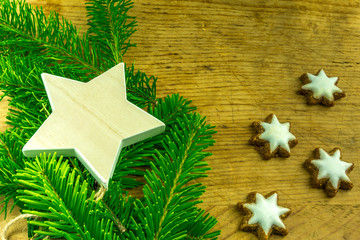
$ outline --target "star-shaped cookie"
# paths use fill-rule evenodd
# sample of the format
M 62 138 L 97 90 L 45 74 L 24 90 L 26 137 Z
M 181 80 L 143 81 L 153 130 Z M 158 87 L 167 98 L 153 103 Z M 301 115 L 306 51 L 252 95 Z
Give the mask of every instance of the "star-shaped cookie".
M 327 106 L 333 106 L 335 100 L 345 97 L 345 93 L 337 86 L 339 79 L 338 77 L 327 77 L 324 71 L 322 69 L 315 75 L 308 73 L 301 75 L 300 79 L 304 85 L 303 85 L 299 91 L 299 93 L 307 97 L 307 102 L 309 105 L 320 104 Z
M 246 203 L 238 203 L 237 205 L 240 211 L 245 215 L 240 226 L 240 230 L 257 232 L 259 239 L 263 240 L 267 240 L 272 233 L 278 234 L 284 236 L 288 234 L 288 231 L 282 221 L 285 218 L 289 215 L 291 211 L 290 209 L 278 206 L 277 202 L 278 200 L 278 196 L 277 192 L 272 192 L 264 196 L 256 192 L 252 192 L 248 195 Z
M 270 114 L 265 120 L 264 122 L 260 122 L 256 121 L 252 123 L 257 133 L 255 136 L 251 137 L 249 141 L 251 145 L 256 145 L 257 150 L 262 157 L 266 160 L 278 156 L 286 158 L 290 156 L 290 148 L 294 147 L 297 143 L 297 139 L 290 131 L 290 123 L 280 123 L 277 118 L 275 114 Z
M 347 175 L 354 169 L 354 164 L 343 161 L 339 158 L 341 158 L 340 148 L 336 148 L 328 153 L 321 148 L 316 148 L 314 152 L 315 158 L 309 159 L 305 161 L 304 165 L 307 170 L 312 174 L 312 184 L 316 187 L 320 188 L 324 188 L 326 192 L 329 197 L 334 197 L 338 191 L 338 189 L 342 189 L 349 190 L 354 186 Z

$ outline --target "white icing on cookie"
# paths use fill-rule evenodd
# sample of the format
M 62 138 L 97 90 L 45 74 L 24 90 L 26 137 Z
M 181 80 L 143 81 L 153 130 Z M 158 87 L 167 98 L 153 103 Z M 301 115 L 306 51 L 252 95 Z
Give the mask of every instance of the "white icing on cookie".
M 333 101 L 333 94 L 337 92 L 342 93 L 342 90 L 338 87 L 335 84 L 338 79 L 338 77 L 327 77 L 324 71 L 321 69 L 319 73 L 317 75 L 313 75 L 309 73 L 306 74 L 311 82 L 311 83 L 306 84 L 301 88 L 303 89 L 312 91 L 313 93 L 314 98 L 319 99 L 317 98 L 323 97 L 330 101 Z
M 288 142 L 296 139 L 294 135 L 289 132 L 290 125 L 288 122 L 281 124 L 278 120 L 275 114 L 274 113 L 272 118 L 271 123 L 262 122 L 260 123 L 262 127 L 263 127 L 265 131 L 259 136 L 259 138 L 267 141 L 270 143 L 270 151 L 272 152 L 279 146 L 283 148 L 287 151 L 290 152 L 290 148 Z
M 325 151 L 321 148 L 319 150 L 320 155 L 320 159 L 312 160 L 311 163 L 315 165 L 318 168 L 319 172 L 317 177 L 318 179 L 319 180 L 323 178 L 329 178 L 330 181 L 333 187 L 337 190 L 339 182 L 340 179 L 346 181 L 350 182 L 350 180 L 346 173 L 346 170 L 352 166 L 352 164 L 340 160 L 340 151 L 339 149 L 331 156 Z
M 270 229 L 271 229 L 272 225 L 275 225 L 282 228 L 285 228 L 285 226 L 280 218 L 280 216 L 290 211 L 290 209 L 278 206 L 277 203 L 277 194 L 275 193 L 270 196 L 266 199 L 260 194 L 256 193 L 256 203 L 246 203 L 242 205 L 252 212 L 253 216 L 249 219 L 248 224 L 253 224 L 258 223 L 264 231 L 266 235 L 268 234 Z

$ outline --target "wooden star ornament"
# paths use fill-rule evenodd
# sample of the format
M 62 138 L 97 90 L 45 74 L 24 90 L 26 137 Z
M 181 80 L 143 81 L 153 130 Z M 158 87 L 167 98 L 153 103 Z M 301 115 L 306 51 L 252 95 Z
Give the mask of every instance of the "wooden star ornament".
M 56 153 L 65 156 L 76 156 L 90 172 L 98 182 L 106 188 L 113 173 L 122 148 L 161 133 L 165 130 L 165 124 L 140 108 L 129 102 L 126 98 L 126 89 L 124 64 L 120 63 L 97 77 L 86 83 L 81 82 L 54 75 L 43 73 L 42 77 L 52 110 L 51 114 L 24 146 L 23 152 L 26 157 L 34 157 L 42 153 Z

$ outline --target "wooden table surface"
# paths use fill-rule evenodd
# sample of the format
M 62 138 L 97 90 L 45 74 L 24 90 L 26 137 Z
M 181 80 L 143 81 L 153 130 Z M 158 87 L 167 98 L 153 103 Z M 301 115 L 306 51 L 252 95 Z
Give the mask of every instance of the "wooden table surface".
M 217 126 L 216 145 L 209 150 L 215 155 L 207 159 L 213 170 L 209 172 L 209 177 L 201 180 L 208 187 L 201 206 L 220 221 L 215 228 L 223 230 L 220 239 L 242 240 L 256 239 L 255 235 L 237 230 L 243 216 L 235 208 L 236 203 L 245 200 L 248 193 L 254 190 L 264 194 L 275 190 L 279 192 L 280 205 L 291 208 L 293 212 L 284 222 L 289 230 L 289 235 L 284 238 L 275 235 L 270 239 L 297 239 L 356 240 L 360 238 L 360 93 L 360 1 L 335 0 L 331 1 L 300 0 L 291 1 L 215 0 L 189 0 L 185 1 L 169 0 L 135 0 L 135 6 L 131 13 L 137 17 L 138 30 L 131 39 L 138 45 L 127 53 L 124 62 L 131 63 L 135 60 L 136 67 L 149 74 L 158 76 L 158 97 L 177 92 L 192 100 L 200 113 L 207 116 L 207 122 Z M 329 150 L 339 146 L 342 150 L 343 160 L 354 163 L 355 167 L 350 176 L 355 187 L 350 191 L 340 190 L 335 198 L 327 198 L 323 190 L 310 187 L 310 174 L 301 166 L 317 146 Z M 254 131 L 250 126 L 253 121 L 262 120 L 270 113 L 275 113 L 281 122 L 291 122 L 292 132 L 299 142 L 288 159 L 263 160 L 248 142 Z M 304 97 L 295 93 L 301 86 L 298 78 L 305 72 L 316 73 L 322 67 L 329 76 L 340 76 L 339 86 L 348 96 L 336 102 L 335 107 L 307 106 Z M 45 1 L 31 0 L 27 2 L 43 6 L 46 11 L 54 10 L 72 21 L 85 32 L 86 25 L 85 1 L 61 0 Z M 26 239 L 22 225 L 12 229 L 10 239 Z M 2 111 L 7 109 L 3 103 Z

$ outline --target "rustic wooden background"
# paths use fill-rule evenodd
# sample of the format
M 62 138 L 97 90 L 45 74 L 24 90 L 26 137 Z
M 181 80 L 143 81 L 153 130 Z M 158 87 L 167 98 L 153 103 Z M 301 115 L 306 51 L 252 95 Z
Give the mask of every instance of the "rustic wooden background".
M 279 191 L 280 205 L 291 208 L 293 212 L 284 222 L 290 231 L 286 239 L 358 240 L 360 236 L 360 95 L 360 1 L 333 0 L 329 1 L 304 0 L 290 1 L 236 0 L 135 0 L 135 6 L 131 14 L 137 16 L 138 28 L 132 39 L 138 46 L 128 51 L 125 61 L 131 63 L 135 60 L 136 67 L 149 74 L 158 76 L 158 96 L 178 93 L 192 100 L 200 113 L 207 116 L 207 122 L 217 126 L 216 145 L 210 149 L 214 155 L 207 159 L 212 169 L 208 178 L 200 180 L 209 187 L 202 198 L 202 207 L 219 220 L 216 229 L 223 230 L 220 239 L 243 240 L 257 239 L 253 234 L 237 230 L 243 216 L 235 209 L 236 202 L 243 201 L 251 190 L 265 194 L 274 190 Z M 327 198 L 324 191 L 310 187 L 310 176 L 301 165 L 317 146 L 329 150 L 339 146 L 342 150 L 343 160 L 355 163 L 355 168 L 350 175 L 355 187 L 350 191 L 340 191 L 334 199 Z M 262 160 L 253 147 L 247 141 L 254 132 L 250 125 L 254 120 L 263 120 L 270 113 L 275 113 L 281 122 L 291 122 L 292 132 L 298 139 L 299 143 L 292 151 L 292 156 L 287 159 Z M 339 100 L 333 108 L 306 105 L 304 97 L 295 93 L 300 87 L 299 76 L 305 72 L 316 73 L 322 67 L 329 76 L 340 76 L 339 86 L 347 93 L 346 98 Z M 54 10 L 72 21 L 83 31 L 87 30 L 84 0 L 29 0 L 34 5 L 43 6 L 46 11 Z M 20 224 L 10 230 L 10 239 L 25 239 L 24 226 Z M 274 235 L 271 239 L 283 239 Z M 0 222 L 0 228 L 6 223 Z M 8 218 L 13 218 L 17 211 Z

